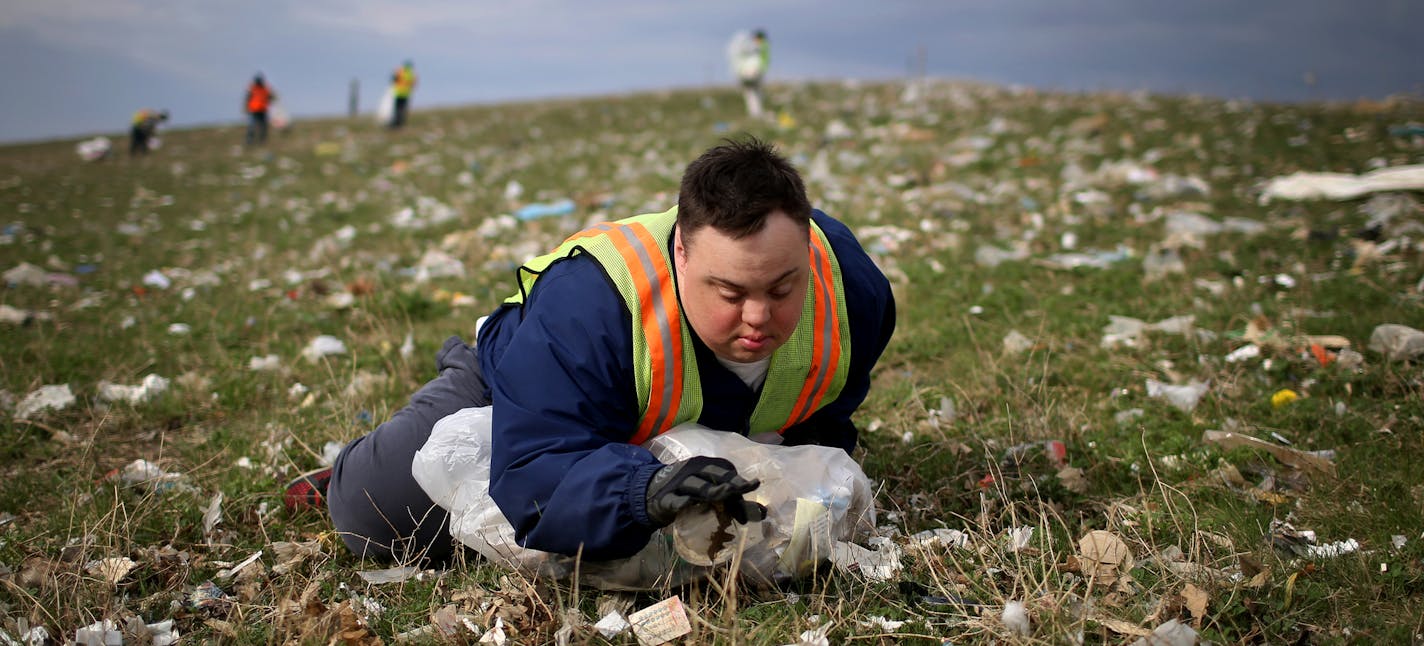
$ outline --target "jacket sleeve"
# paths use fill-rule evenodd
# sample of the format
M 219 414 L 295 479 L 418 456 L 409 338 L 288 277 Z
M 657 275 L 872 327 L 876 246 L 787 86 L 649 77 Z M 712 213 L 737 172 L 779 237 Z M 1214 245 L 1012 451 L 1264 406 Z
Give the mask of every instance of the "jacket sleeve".
M 849 454 L 858 443 L 858 431 L 850 418 L 869 393 L 871 371 L 892 337 L 896 321 L 895 303 L 889 282 L 869 257 L 846 226 L 816 210 L 813 216 L 826 234 L 841 267 L 851 338 L 851 357 L 847 381 L 837 399 L 815 412 L 805 421 L 783 432 L 783 443 L 787 445 L 812 444 L 842 448 Z
M 517 324 L 500 351 L 491 383 L 494 402 L 491 495 L 514 528 L 521 546 L 598 560 L 628 557 L 643 548 L 655 528 L 647 515 L 645 498 L 648 482 L 661 464 L 644 448 L 627 443 L 639 419 L 631 363 L 630 317 L 622 300 L 601 269 L 590 257 L 575 257 L 552 264 L 540 278 L 521 310 L 507 311 L 501 326 Z

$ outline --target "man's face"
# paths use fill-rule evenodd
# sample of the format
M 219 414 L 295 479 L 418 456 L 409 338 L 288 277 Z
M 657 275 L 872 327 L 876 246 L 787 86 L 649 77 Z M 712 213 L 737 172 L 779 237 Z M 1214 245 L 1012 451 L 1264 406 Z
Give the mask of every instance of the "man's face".
M 711 227 L 703 227 L 686 240 L 678 230 L 674 251 L 683 311 L 689 323 L 704 343 L 719 357 L 738 362 L 752 362 L 768 357 L 786 342 L 799 321 L 806 295 L 809 268 L 808 253 L 808 230 L 780 211 L 772 211 L 760 232 L 737 240 Z

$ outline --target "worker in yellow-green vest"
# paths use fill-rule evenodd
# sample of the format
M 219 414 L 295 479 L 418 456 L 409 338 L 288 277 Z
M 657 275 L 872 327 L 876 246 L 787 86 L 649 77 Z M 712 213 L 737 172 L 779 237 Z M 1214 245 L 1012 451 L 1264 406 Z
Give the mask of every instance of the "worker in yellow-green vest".
M 409 101 L 417 81 L 413 68 L 413 61 L 407 60 L 392 74 L 392 93 L 394 97 L 394 109 L 390 125 L 392 129 L 401 128 L 406 122 L 408 117 Z
M 761 441 L 789 445 L 817 444 L 854 451 L 859 434 L 850 417 L 870 391 L 870 373 L 893 333 L 896 312 L 889 284 L 846 225 L 811 207 L 798 171 L 768 145 L 753 139 L 714 146 L 687 167 L 674 208 L 590 227 L 520 268 L 516 292 L 477 327 L 474 348 L 452 336 L 437 356 L 438 376 L 413 395 L 409 405 L 375 430 L 345 446 L 331 469 L 304 475 L 289 487 L 285 501 L 290 509 L 325 504 L 346 545 L 357 554 L 402 559 L 420 554 L 440 561 L 454 553 L 445 510 L 433 504 L 411 475 L 411 462 L 438 420 L 467 407 L 492 406 L 491 496 L 525 547 L 598 561 L 631 556 L 684 508 L 713 503 L 741 522 L 759 519 L 765 510 L 743 496 L 758 487 L 722 458 L 702 456 L 661 464 L 642 444 L 687 420 Z

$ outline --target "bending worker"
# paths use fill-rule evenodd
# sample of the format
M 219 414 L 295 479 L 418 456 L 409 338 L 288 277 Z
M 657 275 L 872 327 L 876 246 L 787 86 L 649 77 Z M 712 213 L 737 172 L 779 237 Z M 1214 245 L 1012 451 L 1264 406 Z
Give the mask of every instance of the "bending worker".
M 890 285 L 845 225 L 810 206 L 799 173 L 768 145 L 752 139 L 713 147 L 686 168 L 675 209 L 591 227 L 519 269 L 519 291 L 477 327 L 477 350 L 451 337 L 436 358 L 440 375 L 412 396 L 410 404 L 373 432 L 346 445 L 330 471 L 302 477 L 288 490 L 288 506 L 327 503 L 331 517 L 348 547 L 359 555 L 445 560 L 454 550 L 445 511 L 434 505 L 411 476 L 411 460 L 438 420 L 465 407 L 493 405 L 491 494 L 524 547 L 603 561 L 635 554 L 684 507 L 714 502 L 743 522 L 762 510 L 742 498 L 759 483 L 743 479 L 725 459 L 699 457 L 665 466 L 641 444 L 685 421 L 789 445 L 814 444 L 854 450 L 859 432 L 849 418 L 869 393 L 870 372 L 892 335 L 896 316 Z

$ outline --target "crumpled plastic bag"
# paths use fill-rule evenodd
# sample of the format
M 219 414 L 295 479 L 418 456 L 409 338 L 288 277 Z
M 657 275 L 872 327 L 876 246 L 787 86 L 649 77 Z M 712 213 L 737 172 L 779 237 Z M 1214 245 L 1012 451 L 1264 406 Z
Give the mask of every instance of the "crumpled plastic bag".
M 731 461 L 745 478 L 761 480 L 761 486 L 746 497 L 767 506 L 766 520 L 741 526 L 707 507 L 685 510 L 670 526 L 654 533 L 647 546 L 633 557 L 610 561 L 577 563 L 573 557 L 524 548 L 516 543 L 513 529 L 489 495 L 492 408 L 466 408 L 440 420 L 412 462 L 412 475 L 434 502 L 449 511 L 451 535 L 490 560 L 526 574 L 566 579 L 577 573 L 581 584 L 612 590 L 650 590 L 690 583 L 705 578 L 718 566 L 740 555 L 739 573 L 750 582 L 768 584 L 805 574 L 809 564 L 829 558 L 833 542 L 863 539 L 874 531 L 873 490 L 860 467 L 841 449 L 815 446 L 788 447 L 758 443 L 737 434 L 713 430 L 687 423 L 653 439 L 645 445 L 661 462 L 668 463 L 698 455 L 722 457 Z

